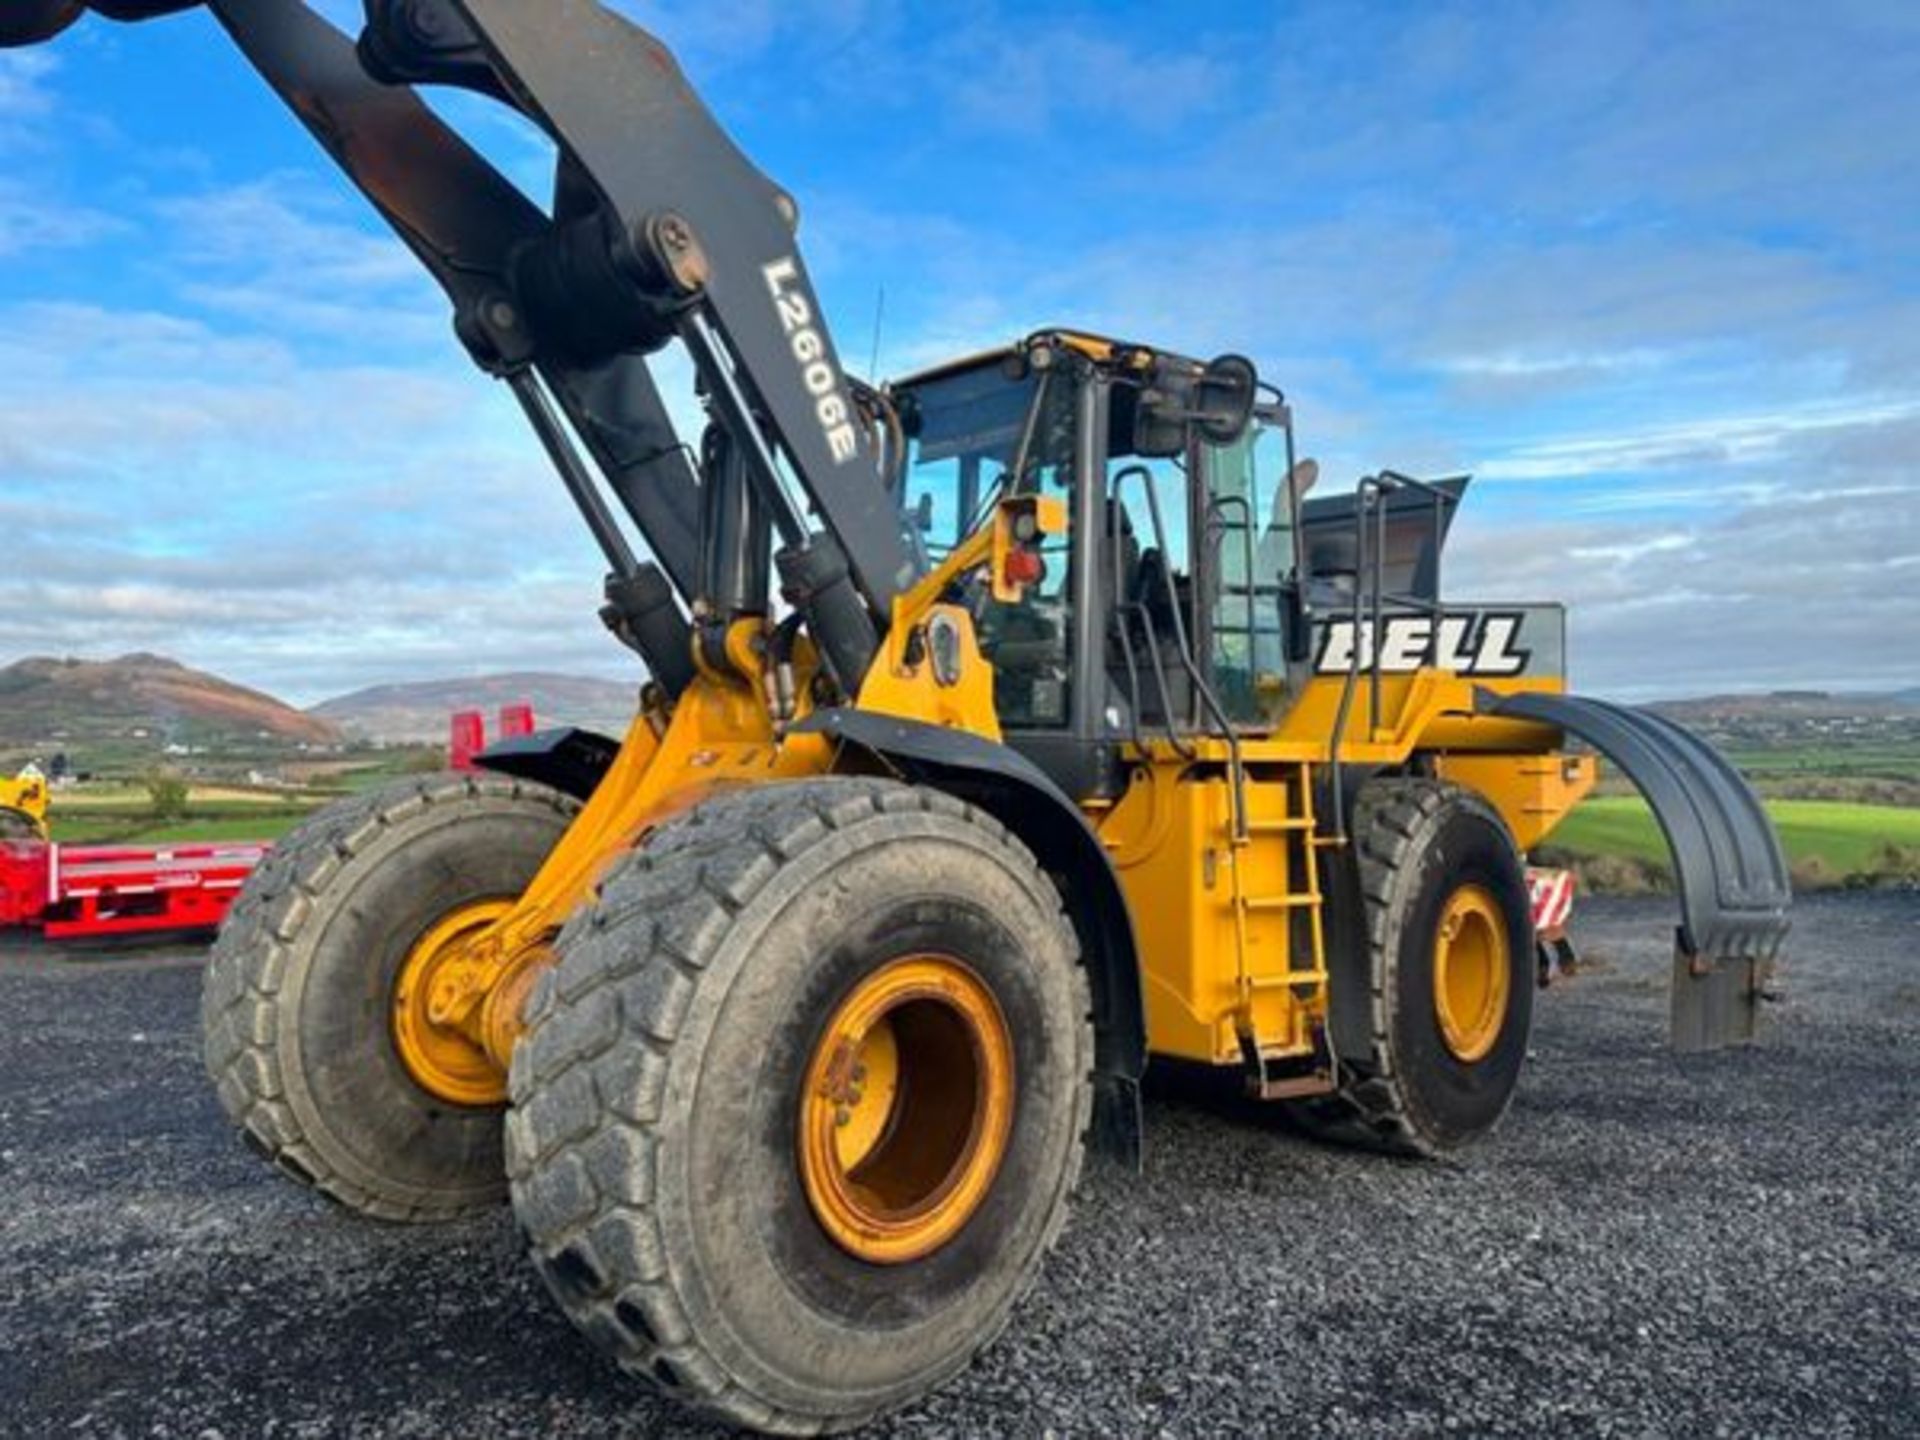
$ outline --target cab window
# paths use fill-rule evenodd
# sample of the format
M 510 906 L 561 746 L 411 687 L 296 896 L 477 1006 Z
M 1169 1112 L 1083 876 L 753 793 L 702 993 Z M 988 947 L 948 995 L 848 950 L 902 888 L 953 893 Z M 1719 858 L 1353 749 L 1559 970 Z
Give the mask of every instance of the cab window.
M 1238 724 L 1271 724 L 1284 700 L 1286 680 L 1283 587 L 1295 574 L 1295 543 L 1285 477 L 1283 433 L 1255 424 L 1233 445 L 1203 447 L 1206 469 L 1206 526 L 1210 566 L 1207 623 L 1212 681 L 1226 714 Z
M 1012 380 L 997 365 L 988 364 L 916 386 L 902 395 L 901 406 L 908 439 L 905 497 L 910 528 L 918 532 L 928 564 L 935 564 L 987 520 L 997 499 L 1014 493 L 1070 497 L 1075 463 L 1075 381 L 1063 372 L 1034 372 Z M 1050 536 L 1041 552 L 1045 573 L 1016 603 L 998 603 L 982 593 L 974 597 L 981 648 L 995 668 L 995 700 L 1002 725 L 1010 730 L 1066 726 L 1071 714 L 1071 537 Z M 1032 411 L 1032 439 L 1020 475 L 1011 474 Z

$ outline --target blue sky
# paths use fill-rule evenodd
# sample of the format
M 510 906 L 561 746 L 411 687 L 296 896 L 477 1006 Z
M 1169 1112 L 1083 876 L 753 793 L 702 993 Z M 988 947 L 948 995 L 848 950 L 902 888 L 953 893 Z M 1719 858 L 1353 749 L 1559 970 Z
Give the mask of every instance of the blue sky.
M 1920 683 L 1920 13 L 1914 4 L 1014 5 L 751 0 L 736 5 L 623 5 L 673 47 L 724 124 L 802 202 L 802 240 L 849 363 L 865 368 L 878 286 L 887 292 L 880 370 L 890 373 L 1062 321 L 1203 354 L 1241 349 L 1288 392 L 1327 487 L 1381 466 L 1479 476 L 1449 552 L 1454 596 L 1568 600 L 1577 684 L 1621 697 L 1794 685 L 1883 689 Z M 465 366 L 438 296 L 201 13 L 132 27 L 88 20 L 47 48 L 0 54 L 0 657 L 154 649 L 305 701 L 383 680 L 513 668 L 628 673 L 595 619 L 600 564 L 504 392 Z M 544 188 L 544 148 L 510 115 L 460 97 L 447 110 L 521 184 Z

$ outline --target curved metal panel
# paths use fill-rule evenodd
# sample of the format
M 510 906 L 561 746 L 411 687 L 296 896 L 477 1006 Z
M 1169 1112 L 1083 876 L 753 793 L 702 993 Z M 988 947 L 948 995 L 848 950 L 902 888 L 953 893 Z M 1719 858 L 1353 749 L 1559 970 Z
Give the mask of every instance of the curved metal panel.
M 1651 712 L 1584 697 L 1530 693 L 1501 698 L 1482 691 L 1482 704 L 1487 713 L 1548 723 L 1589 742 L 1633 780 L 1647 800 L 1668 842 L 1681 899 L 1680 948 L 1688 958 L 1772 960 L 1789 928 L 1790 882 L 1785 858 L 1770 818 L 1748 783 L 1713 746 L 1675 723 Z
M 472 757 L 474 765 L 487 771 L 547 785 L 584 802 L 588 801 L 621 749 L 619 740 L 596 732 L 573 727 L 562 727 L 501 739 Z

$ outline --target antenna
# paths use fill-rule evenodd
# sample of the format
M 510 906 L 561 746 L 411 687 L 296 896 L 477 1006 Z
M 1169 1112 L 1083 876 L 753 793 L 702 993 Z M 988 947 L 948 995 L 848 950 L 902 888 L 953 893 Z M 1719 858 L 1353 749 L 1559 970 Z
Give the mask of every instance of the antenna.
M 878 382 L 878 366 L 884 317 L 885 291 L 883 284 L 878 287 L 877 293 L 869 364 L 866 378 L 871 382 Z

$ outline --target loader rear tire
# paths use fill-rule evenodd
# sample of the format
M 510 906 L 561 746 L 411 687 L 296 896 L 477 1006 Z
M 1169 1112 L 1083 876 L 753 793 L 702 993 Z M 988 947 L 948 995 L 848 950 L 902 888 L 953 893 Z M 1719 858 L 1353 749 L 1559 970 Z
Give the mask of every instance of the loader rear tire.
M 0 841 L 30 841 L 44 838 L 39 825 L 30 814 L 10 807 L 0 807 Z
M 1470 790 L 1430 779 L 1396 778 L 1371 781 L 1361 792 L 1353 817 L 1354 867 L 1331 892 L 1348 898 L 1346 933 L 1359 951 L 1353 985 L 1335 990 L 1335 1002 L 1364 1006 L 1368 1045 L 1361 1054 L 1341 1054 L 1341 1088 L 1335 1095 L 1289 1105 L 1296 1122 L 1323 1138 L 1406 1155 L 1428 1156 L 1457 1149 L 1493 1129 L 1508 1107 L 1524 1061 L 1532 1015 L 1534 942 L 1524 863 L 1500 814 Z
M 422 1088 L 399 1054 L 393 1024 L 395 981 L 403 961 L 423 935 L 463 906 L 518 897 L 578 809 L 570 798 L 535 784 L 485 775 L 448 775 L 404 781 L 325 808 L 271 851 L 235 902 L 209 957 L 203 991 L 204 1056 L 222 1104 L 247 1141 L 286 1173 L 349 1208 L 381 1219 L 419 1221 L 447 1218 L 499 1204 L 507 1193 L 500 1135 L 503 1105 L 457 1105 Z
M 1091 1108 L 1093 1048 L 1088 985 L 1057 893 L 1026 850 L 992 819 L 951 797 L 889 781 L 833 778 L 758 786 L 708 801 L 662 829 L 612 873 L 559 939 L 559 962 L 534 991 L 527 1037 L 513 1055 L 507 1149 L 515 1209 L 546 1285 L 576 1324 L 627 1371 L 733 1423 L 790 1434 L 844 1429 L 912 1400 L 957 1373 L 998 1333 L 1063 1225 L 1082 1161 Z M 932 1249 L 864 1252 L 865 1238 L 835 1234 L 835 1209 L 810 1184 L 809 1121 L 822 1097 L 823 1054 L 845 1079 L 880 1088 L 834 1039 L 844 1016 L 920 963 L 945 974 L 921 1000 L 889 1012 L 898 1062 L 871 1152 L 896 1157 L 900 1231 L 921 1230 Z M 972 1172 L 967 1135 L 993 1135 L 990 1107 L 974 1112 L 975 1127 L 944 1125 L 903 1096 L 992 1096 L 988 1070 L 964 1072 L 978 1087 L 948 1085 L 963 1032 L 990 1050 L 1005 1036 L 1009 1114 L 988 1182 L 948 1232 L 931 1223 Z M 987 997 L 977 1035 L 946 1005 Z

